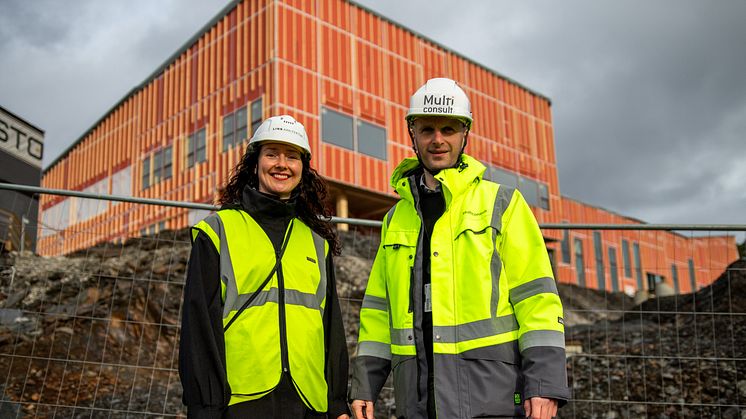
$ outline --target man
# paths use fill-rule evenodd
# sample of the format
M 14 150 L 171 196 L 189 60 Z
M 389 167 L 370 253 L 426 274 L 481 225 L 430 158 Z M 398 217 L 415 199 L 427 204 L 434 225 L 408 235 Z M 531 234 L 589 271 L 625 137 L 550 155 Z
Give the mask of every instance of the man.
M 429 80 L 412 97 L 406 118 L 416 157 L 403 160 L 392 174 L 391 183 L 402 199 L 384 216 L 381 242 L 368 283 L 361 311 L 361 325 L 351 390 L 352 408 L 357 418 L 373 418 L 373 402 L 393 369 L 397 417 L 408 419 L 510 417 L 552 418 L 570 395 L 566 383 L 563 312 L 543 239 L 531 210 L 518 190 L 483 180 L 485 166 L 464 153 L 472 120 L 470 103 L 464 91 L 451 79 L 438 78 Z

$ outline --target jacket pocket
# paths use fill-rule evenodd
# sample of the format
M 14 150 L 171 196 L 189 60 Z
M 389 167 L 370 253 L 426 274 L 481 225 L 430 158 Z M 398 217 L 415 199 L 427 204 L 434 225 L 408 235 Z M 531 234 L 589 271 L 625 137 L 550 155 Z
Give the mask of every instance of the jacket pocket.
M 469 393 L 472 418 L 502 416 L 519 416 L 524 415 L 522 406 L 523 380 L 520 372 L 521 368 L 517 342 L 510 342 L 503 344 L 474 349 L 460 354 L 462 368 L 465 368 L 469 383 Z
M 410 417 L 408 409 L 415 409 L 417 405 L 417 364 L 416 357 L 412 356 L 393 355 L 392 360 L 392 367 L 394 386 L 394 391 L 396 406 L 396 417 Z

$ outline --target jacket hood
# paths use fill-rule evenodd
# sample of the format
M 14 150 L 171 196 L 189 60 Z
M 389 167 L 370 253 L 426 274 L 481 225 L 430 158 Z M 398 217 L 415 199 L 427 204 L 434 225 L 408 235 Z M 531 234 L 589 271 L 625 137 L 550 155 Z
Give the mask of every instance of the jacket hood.
M 442 169 L 435 178 L 440 181 L 445 190 L 449 192 L 451 196 L 457 196 L 464 192 L 472 183 L 481 181 L 486 168 L 483 164 L 474 158 L 466 154 L 461 154 L 461 164 L 455 168 Z M 391 177 L 391 185 L 401 198 L 414 202 L 410 187 L 410 176 L 416 173 L 421 173 L 422 169 L 416 157 L 411 157 L 403 160 L 394 170 Z

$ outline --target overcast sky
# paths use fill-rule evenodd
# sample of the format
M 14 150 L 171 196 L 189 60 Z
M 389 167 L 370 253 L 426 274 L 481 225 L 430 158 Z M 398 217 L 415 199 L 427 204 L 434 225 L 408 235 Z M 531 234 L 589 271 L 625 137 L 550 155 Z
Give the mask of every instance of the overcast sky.
M 362 0 L 362 4 L 552 99 L 552 104 L 561 194 L 651 223 L 746 223 L 746 0 L 571 1 L 504 1 Z M 44 166 L 51 162 L 119 100 L 157 68 L 228 2 L 212 0 L 140 0 L 114 1 L 0 0 L 0 104 L 46 131 Z

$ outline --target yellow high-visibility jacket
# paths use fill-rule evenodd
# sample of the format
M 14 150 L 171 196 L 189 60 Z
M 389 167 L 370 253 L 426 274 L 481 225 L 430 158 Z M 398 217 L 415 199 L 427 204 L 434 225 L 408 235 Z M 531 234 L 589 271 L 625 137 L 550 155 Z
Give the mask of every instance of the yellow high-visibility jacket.
M 569 392 L 566 382 L 563 312 L 543 238 L 532 212 L 519 191 L 482 179 L 485 166 L 465 154 L 459 167 L 442 170 L 436 177 L 441 184 L 445 200 L 445 213 L 435 222 L 430 245 L 433 354 L 433 371 L 435 379 L 435 406 L 439 418 L 461 418 L 523 415 L 523 399 L 537 396 L 568 400 Z M 380 245 L 370 276 L 362 306 L 358 351 L 354 366 L 351 399 L 376 400 L 389 372 L 393 369 L 397 414 L 408 419 L 427 418 L 426 404 L 421 403 L 423 395 L 427 395 L 427 376 L 423 376 L 421 366 L 425 362 L 422 325 L 422 274 L 424 259 L 422 252 L 423 229 L 418 204 L 417 175 L 422 172 L 415 158 L 403 160 L 393 173 L 391 183 L 401 198 L 384 218 Z

